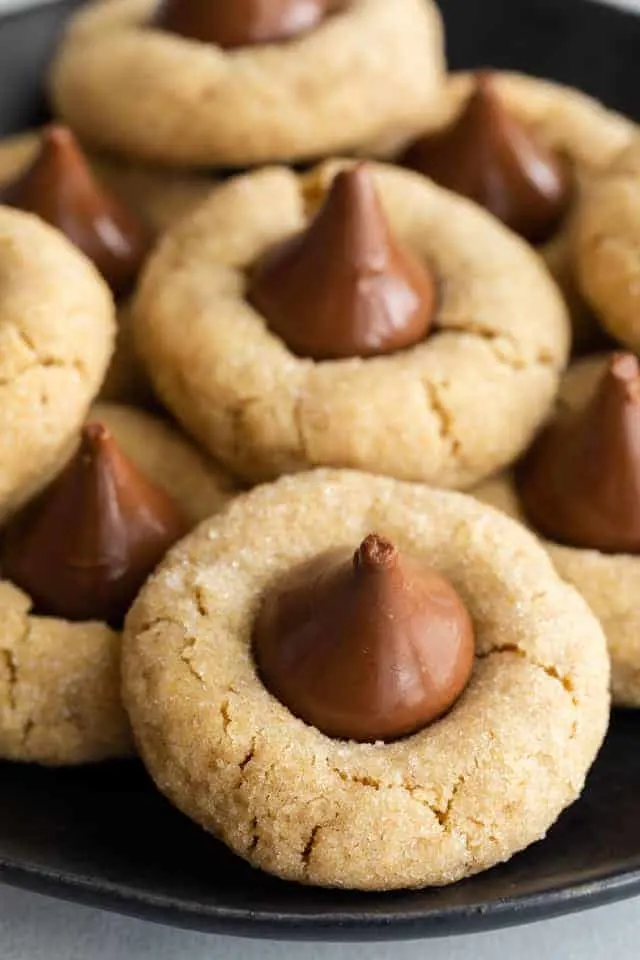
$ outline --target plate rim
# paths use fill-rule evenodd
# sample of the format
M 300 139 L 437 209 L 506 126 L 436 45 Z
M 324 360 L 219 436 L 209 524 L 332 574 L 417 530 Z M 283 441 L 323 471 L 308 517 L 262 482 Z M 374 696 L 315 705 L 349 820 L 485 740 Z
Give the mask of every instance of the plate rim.
M 361 909 L 327 912 L 320 916 L 295 911 L 269 910 L 250 910 L 240 907 L 202 905 L 157 894 L 145 893 L 118 883 L 74 876 L 3 856 L 0 860 L 0 882 L 49 897 L 171 927 L 247 939 L 266 938 L 279 941 L 360 942 L 414 940 L 473 934 L 528 924 L 576 913 L 640 895 L 640 865 L 631 869 L 612 871 L 610 875 L 589 882 L 560 884 L 544 891 L 454 907 L 408 910 L 390 913 L 378 910 L 371 915 Z

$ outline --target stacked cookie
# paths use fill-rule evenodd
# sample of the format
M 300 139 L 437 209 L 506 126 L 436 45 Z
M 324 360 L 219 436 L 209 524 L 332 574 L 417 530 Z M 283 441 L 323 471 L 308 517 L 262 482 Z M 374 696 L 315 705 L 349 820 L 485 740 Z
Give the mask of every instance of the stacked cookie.
M 5 757 L 55 764 L 88 762 L 138 751 L 159 788 L 177 807 L 256 866 L 296 882 L 375 890 L 451 883 L 502 861 L 543 835 L 578 795 L 608 727 L 610 643 L 617 703 L 640 703 L 640 655 L 632 588 L 640 536 L 640 370 L 633 356 L 581 360 L 565 375 L 572 343 L 582 350 L 602 339 L 598 318 L 633 347 L 633 216 L 619 214 L 636 175 L 635 126 L 577 91 L 518 74 L 446 75 L 440 16 L 431 0 L 245 0 L 233 4 L 199 0 L 111 0 L 87 5 L 71 22 L 50 72 L 53 103 L 64 123 L 0 148 L 0 330 L 5 331 L 7 417 L 0 416 L 0 442 L 8 449 L 0 479 L 5 636 L 0 646 L 0 749 Z M 98 395 L 137 404 L 90 406 Z

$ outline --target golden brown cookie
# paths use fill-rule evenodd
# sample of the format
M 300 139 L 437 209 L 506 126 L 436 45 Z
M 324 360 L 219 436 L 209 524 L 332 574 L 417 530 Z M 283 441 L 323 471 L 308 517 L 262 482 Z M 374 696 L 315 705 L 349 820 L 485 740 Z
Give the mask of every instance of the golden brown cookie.
M 31 215 L 0 206 L 0 516 L 26 500 L 50 473 L 86 415 L 87 409 L 97 393 L 112 352 L 115 326 L 113 302 L 105 285 L 89 261 L 55 231 Z
M 99 622 L 76 622 L 31 614 L 32 602 L 26 593 L 7 580 L 0 582 L 0 607 L 3 623 L 0 639 L 0 757 L 52 765 L 78 764 L 129 755 L 133 751 L 129 728 L 120 700 L 120 633 Z M 145 474 L 157 482 L 178 501 L 191 526 L 220 509 L 232 495 L 232 485 L 228 476 L 180 435 L 177 430 L 151 415 L 124 406 L 100 404 L 90 414 L 108 426 L 122 449 Z
M 284 168 L 272 168 L 235 179 L 218 188 L 202 206 L 167 235 L 150 260 L 134 306 L 137 345 L 158 394 L 188 430 L 235 473 L 253 482 L 319 465 L 352 467 L 452 487 L 469 485 L 511 460 L 526 446 L 551 405 L 568 351 L 569 325 L 560 294 L 531 249 L 476 206 L 439 189 L 422 177 L 397 168 L 373 165 L 378 192 L 397 236 L 435 269 L 440 282 L 440 306 L 434 335 L 414 348 L 381 357 L 317 363 L 293 355 L 246 300 L 247 273 L 267 248 L 300 230 L 321 201 L 340 166 L 331 162 L 301 177 Z
M 561 231 L 540 249 L 547 265 L 563 291 L 570 309 L 576 349 L 580 350 L 603 341 L 598 326 L 579 291 L 576 276 L 576 265 L 571 246 L 570 237 L 576 207 L 595 176 L 608 167 L 621 151 L 630 143 L 636 132 L 635 124 L 579 91 L 550 81 L 515 73 L 497 72 L 491 74 L 492 82 L 509 113 L 535 134 L 541 142 L 568 160 L 576 183 L 577 196 Z M 448 90 L 447 105 L 438 127 L 448 127 L 461 112 L 473 88 L 473 76 L 467 72 L 451 75 Z
M 595 181 L 583 196 L 574 232 L 575 256 L 578 264 L 579 280 L 583 293 L 606 329 L 618 340 L 637 352 L 640 348 L 640 271 L 638 267 L 640 252 L 640 138 L 637 138 L 612 166 Z
M 186 166 L 244 166 L 279 160 L 305 159 L 353 149 L 378 140 L 396 140 L 417 131 L 433 115 L 439 115 L 444 66 L 441 18 L 434 3 L 420 0 L 352 0 L 310 32 L 285 42 L 227 50 L 154 28 L 149 24 L 156 5 L 150 0 L 119 0 L 110 4 L 94 3 L 74 17 L 51 72 L 51 91 L 57 110 L 88 144 L 147 161 Z
M 562 810 L 578 796 L 608 722 L 608 663 L 602 630 L 576 591 L 562 582 L 532 536 L 504 516 L 465 496 L 351 472 L 320 470 L 254 489 L 178 545 L 143 589 L 128 618 L 123 656 L 123 693 L 140 754 L 160 789 L 176 806 L 254 865 L 289 880 L 324 886 L 377 890 L 451 883 L 496 864 L 543 836 Z M 474 620 L 477 655 L 470 685 L 446 717 L 407 738 L 389 743 L 360 743 L 333 739 L 297 718 L 263 687 L 250 649 L 254 618 L 266 589 L 293 568 L 333 547 L 354 548 L 371 530 L 391 539 L 400 550 L 427 561 L 452 582 Z
M 603 553 L 596 550 L 577 549 L 542 540 L 559 574 L 579 590 L 602 624 L 607 640 L 612 663 L 612 693 L 615 706 L 640 707 L 640 616 L 637 599 L 640 588 L 640 558 L 631 555 Z M 568 371 L 561 387 L 559 404 L 562 409 L 575 410 L 583 409 L 591 398 L 608 359 L 603 356 L 594 356 L 577 362 Z M 505 473 L 486 482 L 472 491 L 473 495 L 526 524 L 526 520 L 511 473 Z

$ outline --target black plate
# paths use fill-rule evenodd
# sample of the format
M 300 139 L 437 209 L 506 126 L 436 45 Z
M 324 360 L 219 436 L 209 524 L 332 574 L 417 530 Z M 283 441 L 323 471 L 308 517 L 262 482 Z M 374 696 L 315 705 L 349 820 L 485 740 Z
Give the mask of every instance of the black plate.
M 134 763 L 58 772 L 0 764 L 0 877 L 9 882 L 75 900 L 175 925 L 252 936 L 341 940 L 415 937 L 467 932 L 533 920 L 640 893 L 640 818 L 637 811 L 640 782 L 640 715 L 618 715 L 580 801 L 560 819 L 547 838 L 507 864 L 471 880 L 441 890 L 379 895 L 321 891 L 293 886 L 255 872 L 173 810 L 151 787 L 142 769 Z M 640 38 L 640 20 L 579 0 L 451 0 L 442 4 L 448 22 L 450 57 L 455 67 L 482 65 L 518 68 L 580 86 L 614 106 L 640 119 L 640 63 L 636 69 Z M 10 132 L 36 123 L 44 114 L 39 81 L 61 23 L 76 0 L 0 19 L 0 132 Z

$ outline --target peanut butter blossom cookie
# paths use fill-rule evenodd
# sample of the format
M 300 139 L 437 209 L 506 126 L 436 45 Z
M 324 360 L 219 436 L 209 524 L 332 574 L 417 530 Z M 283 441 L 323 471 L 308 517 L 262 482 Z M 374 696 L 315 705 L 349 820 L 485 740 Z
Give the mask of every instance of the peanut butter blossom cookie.
M 285 168 L 272 168 L 235 179 L 218 188 L 201 207 L 166 235 L 143 274 L 134 308 L 136 344 L 160 396 L 192 435 L 240 476 L 255 481 L 319 465 L 352 467 L 445 486 L 466 486 L 515 458 L 528 444 L 553 401 L 568 352 L 569 324 L 560 293 L 533 251 L 483 211 L 406 170 L 378 165 L 328 163 L 301 177 Z
M 32 503 L 12 519 L 2 533 L 1 552 L 0 610 L 4 624 L 0 641 L 0 757 L 56 765 L 81 763 L 128 755 L 132 750 L 129 726 L 120 701 L 120 630 L 125 615 L 140 586 L 170 546 L 198 521 L 218 510 L 231 494 L 231 484 L 224 474 L 165 423 L 132 408 L 104 405 L 94 409 L 91 421 L 83 428 L 78 449 L 52 484 Z
M 580 591 L 602 623 L 608 642 L 612 663 L 612 684 L 614 704 L 640 707 L 640 615 L 637 602 L 640 589 L 640 391 L 640 369 L 637 359 L 628 353 L 585 359 L 570 369 L 562 388 L 557 414 L 547 426 L 513 475 L 504 475 L 479 487 L 473 494 L 525 522 L 544 539 L 544 543 L 560 575 Z
M 562 810 L 578 796 L 608 724 L 608 662 L 602 629 L 577 592 L 559 579 L 536 540 L 520 526 L 469 497 L 354 472 L 314 471 L 253 490 L 181 542 L 147 583 L 128 617 L 123 652 L 123 692 L 137 744 L 155 783 L 176 806 L 252 864 L 288 880 L 324 886 L 379 890 L 451 883 L 496 864 L 543 836 Z
M 0 205 L 0 517 L 18 506 L 46 481 L 85 417 L 89 405 L 99 389 L 112 352 L 115 325 L 113 304 L 109 292 L 91 263 L 61 235 L 36 217 Z
M 110 287 L 119 304 L 116 349 L 102 389 L 102 397 L 135 400 L 147 399 L 150 393 L 147 381 L 135 353 L 131 337 L 129 313 L 126 298 L 131 291 L 141 266 L 151 247 L 153 235 L 147 224 L 114 193 L 103 187 L 94 175 L 73 134 L 65 127 L 51 126 L 42 133 L 39 148 L 32 159 L 11 179 L 0 185 L 0 203 L 34 213 L 58 229 L 92 261 Z
M 636 352 L 640 352 L 640 271 L 639 267 L 640 243 L 640 139 L 636 138 L 634 142 L 619 158 L 592 186 L 583 199 L 577 220 L 575 234 L 575 248 L 582 290 L 605 328 L 617 339 Z
M 245 166 L 277 160 L 304 159 L 366 146 L 375 141 L 394 142 L 418 132 L 426 118 L 440 116 L 444 73 L 443 37 L 440 15 L 432 0 L 255 0 L 166 0 L 158 5 L 150 0 L 117 0 L 107 6 L 95 2 L 75 16 L 52 69 L 51 90 L 58 111 L 88 144 L 115 150 L 123 155 L 168 164 L 191 166 Z
M 448 86 L 447 120 L 441 129 L 429 131 L 411 144 L 399 158 L 404 164 L 434 179 L 437 183 L 479 203 L 540 250 L 568 300 L 579 347 L 593 339 L 598 329 L 578 291 L 569 234 L 577 202 L 597 173 L 607 167 L 632 138 L 635 125 L 576 90 L 523 75 L 481 72 L 473 76 L 465 74 L 454 75 Z

